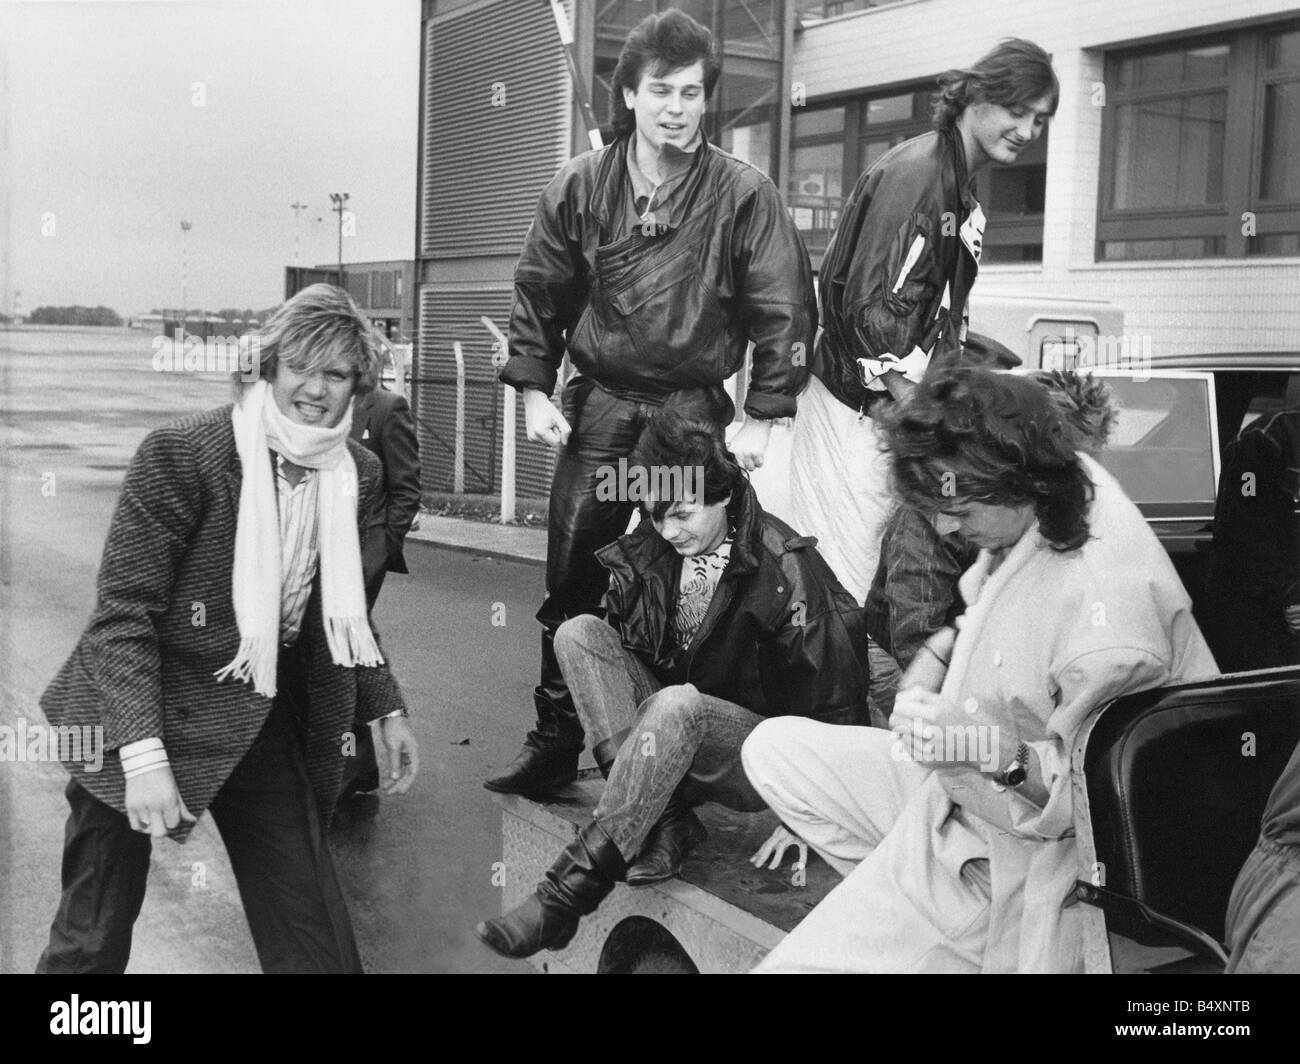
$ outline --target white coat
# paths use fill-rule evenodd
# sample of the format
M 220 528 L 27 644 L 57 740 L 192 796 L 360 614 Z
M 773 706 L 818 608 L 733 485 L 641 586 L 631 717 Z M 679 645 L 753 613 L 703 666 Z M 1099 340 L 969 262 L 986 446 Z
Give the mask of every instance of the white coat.
M 1191 614 L 1191 602 L 1165 550 L 1116 480 L 1091 458 L 1080 456 L 1097 490 L 1089 512 L 1090 538 L 1078 551 L 1054 552 L 1034 527 L 986 578 L 991 556 L 985 551 L 961 583 L 968 606 L 941 693 L 960 704 L 973 697 L 1003 727 L 1036 751 L 1050 796 L 1041 809 L 1014 790 L 996 790 L 985 775 L 967 769 L 941 769 L 932 777 L 963 810 L 968 831 L 978 831 L 988 855 L 992 897 L 984 971 L 1062 971 L 1079 967 L 1079 933 L 1060 905 L 1077 877 L 1089 878 L 1092 870 L 1079 868 L 1074 844 L 1070 753 L 1083 720 L 1111 699 L 1127 693 L 1216 675 L 1219 670 Z

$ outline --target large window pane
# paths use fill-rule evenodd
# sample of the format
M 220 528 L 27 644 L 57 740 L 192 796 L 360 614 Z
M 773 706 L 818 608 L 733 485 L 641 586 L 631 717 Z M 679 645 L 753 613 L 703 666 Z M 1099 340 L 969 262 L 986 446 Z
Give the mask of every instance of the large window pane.
M 772 124 L 769 120 L 753 124 L 734 126 L 724 131 L 721 137 L 721 145 L 723 149 L 765 172 L 769 172 L 772 165 Z
M 1118 86 L 1121 90 L 1169 87 L 1185 84 L 1217 80 L 1226 76 L 1229 50 L 1229 44 L 1224 44 L 1176 50 L 1126 58 L 1119 63 Z
M 865 121 L 869 126 L 890 122 L 910 120 L 913 116 L 913 94 L 909 93 L 904 95 L 885 97 L 868 101 L 865 111 Z
M 772 175 L 775 169 L 775 160 L 772 151 L 772 127 L 777 86 L 775 77 L 757 76 L 732 70 L 724 73 L 718 100 L 721 106 L 717 113 L 720 146 Z
M 1294 255 L 1300 200 L 1300 22 L 1293 17 L 1284 22 L 1222 34 L 1214 43 L 1177 43 L 1107 58 L 1107 87 L 1114 92 L 1105 118 L 1107 170 L 1101 176 L 1108 191 L 1099 206 L 1098 257 L 1105 260 Z M 1256 228 L 1246 226 L 1243 211 L 1257 212 Z
M 787 202 L 797 226 L 810 246 L 816 248 L 824 247 L 837 221 L 843 193 L 842 187 L 843 143 L 795 147 L 791 156 L 791 171 L 787 194 Z
M 845 108 L 841 107 L 815 109 L 813 110 L 795 109 L 794 114 L 793 134 L 796 141 L 811 136 L 842 133 L 844 128 Z
M 1288 82 L 1266 86 L 1264 100 L 1264 127 L 1260 193 L 1261 197 L 1268 200 L 1300 201 L 1300 82 Z
M 1164 240 L 1106 241 L 1103 245 L 1103 258 L 1109 261 L 1160 259 L 1193 259 L 1223 255 L 1225 242 L 1223 237 L 1198 237 Z
M 1111 206 L 1117 209 L 1191 206 L 1217 204 L 1223 199 L 1223 145 L 1226 92 L 1121 105 L 1117 110 L 1117 133 Z
M 995 245 L 985 242 L 980 262 L 985 265 L 994 264 L 1006 264 L 1041 263 L 1043 256 L 1043 247 L 1040 243 Z
M 1300 233 L 1273 233 L 1271 234 L 1260 234 L 1250 240 L 1247 247 L 1248 253 L 1258 255 L 1294 256 L 1300 255 Z
M 795 197 L 841 198 L 841 182 L 843 159 L 843 144 L 836 143 L 795 148 L 792 154 L 791 174 L 789 192 L 793 204 Z

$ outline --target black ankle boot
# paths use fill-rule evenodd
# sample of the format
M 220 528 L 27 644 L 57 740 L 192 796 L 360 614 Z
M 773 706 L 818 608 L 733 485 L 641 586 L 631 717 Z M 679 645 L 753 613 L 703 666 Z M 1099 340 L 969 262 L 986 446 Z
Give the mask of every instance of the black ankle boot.
M 635 861 L 627 870 L 626 881 L 629 886 L 639 886 L 668 880 L 679 873 L 685 860 L 707 836 L 707 831 L 684 799 L 676 793 L 670 800 L 663 813 L 646 839 Z
M 538 797 L 548 796 L 577 779 L 577 767 L 580 750 L 562 747 L 549 747 L 539 748 L 526 743 L 519 755 L 503 772 L 484 781 L 483 787 L 493 792 Z
M 480 923 L 476 929 L 477 937 L 496 952 L 507 957 L 526 958 L 544 949 L 561 949 L 571 941 L 582 917 L 594 911 L 624 875 L 626 867 L 623 857 L 598 822 L 592 821 L 561 854 L 532 895 L 510 912 L 501 917 Z

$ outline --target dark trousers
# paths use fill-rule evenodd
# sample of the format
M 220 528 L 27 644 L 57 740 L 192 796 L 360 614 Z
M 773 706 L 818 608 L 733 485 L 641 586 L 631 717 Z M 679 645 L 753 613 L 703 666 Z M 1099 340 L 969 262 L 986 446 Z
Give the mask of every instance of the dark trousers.
M 354 784 L 359 782 L 363 790 L 373 790 L 372 782 L 378 771 L 378 762 L 371 730 L 368 724 L 355 724 L 355 747 L 353 755 L 348 758 L 340 791 L 341 796 L 346 795 Z M 384 564 L 375 565 L 365 578 L 365 590 L 368 614 L 372 612 L 385 580 L 387 571 L 385 558 Z
M 360 973 L 362 969 L 347 908 L 327 844 L 326 833 L 308 777 L 291 698 L 279 694 L 257 739 L 218 793 L 210 807 L 232 865 L 260 963 L 267 973 Z M 67 823 L 62 868 L 63 893 L 47 946 L 37 966 L 38 973 L 122 973 L 128 964 L 134 923 L 143 904 L 151 852 L 151 837 L 131 829 L 127 816 L 97 800 L 73 779 L 66 791 L 71 810 Z
M 554 633 L 565 620 L 583 614 L 603 615 L 603 598 L 608 585 L 608 572 L 593 556 L 625 531 L 637 502 L 624 498 L 609 500 L 597 497 L 597 489 L 605 478 L 601 469 L 617 466 L 618 460 L 630 456 L 646 424 L 661 405 L 646 398 L 622 398 L 600 387 L 589 377 L 579 376 L 570 381 L 564 390 L 563 411 L 572 431 L 568 442 L 558 453 L 549 499 L 546 597 L 536 616 L 543 626 L 540 680 L 534 695 L 538 723 L 526 741 L 530 746 L 582 749 L 583 731 L 554 651 Z M 662 399 L 662 406 L 714 426 L 720 437 L 734 410 L 721 386 L 678 391 Z

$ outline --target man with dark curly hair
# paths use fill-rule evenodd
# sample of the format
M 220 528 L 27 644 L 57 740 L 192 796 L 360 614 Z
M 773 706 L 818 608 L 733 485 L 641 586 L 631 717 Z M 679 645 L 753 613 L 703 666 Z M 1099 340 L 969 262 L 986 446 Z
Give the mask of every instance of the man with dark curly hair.
M 761 971 L 1071 971 L 1081 965 L 1079 928 L 1063 903 L 1077 873 L 1069 757 L 1079 725 L 1104 703 L 1126 693 L 1218 673 L 1172 564 L 1138 510 L 1108 473 L 1077 446 L 1049 391 L 1033 380 L 962 366 L 926 382 L 884 422 L 893 482 L 904 503 L 950 520 L 981 553 L 959 582 L 965 609 L 951 653 L 934 662 L 941 678 L 926 688 L 904 681 L 888 731 L 852 728 L 829 732 L 816 722 L 793 719 L 763 722 L 749 737 L 741 754 L 750 779 L 784 821 L 847 878 L 764 960 Z
M 958 590 L 958 578 L 975 560 L 979 550 L 962 538 L 956 518 L 931 516 L 903 503 L 897 507 L 885 525 L 881 543 L 880 562 L 864 609 L 869 636 L 905 670 L 932 636 L 964 611 Z M 1033 378 L 1044 384 L 1072 434 L 1075 448 L 1095 457 L 1105 445 L 1118 412 L 1104 381 L 1071 371 L 1038 372 Z M 892 711 L 893 697 L 879 705 L 885 717 Z

